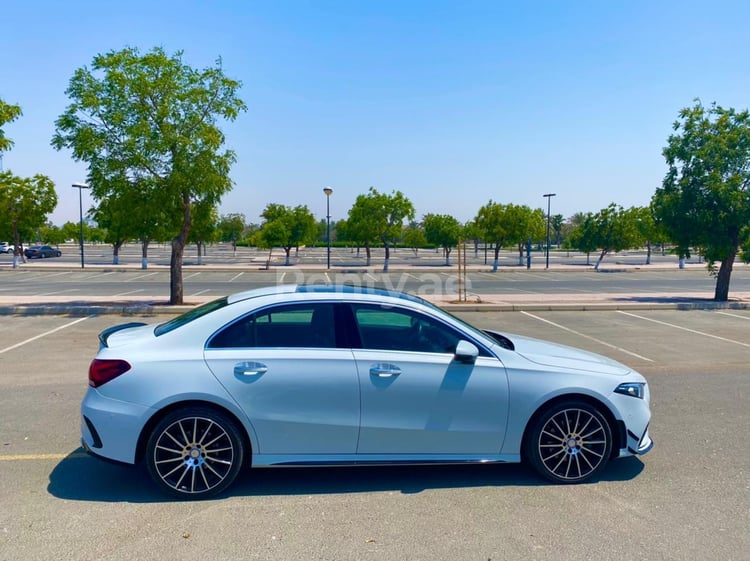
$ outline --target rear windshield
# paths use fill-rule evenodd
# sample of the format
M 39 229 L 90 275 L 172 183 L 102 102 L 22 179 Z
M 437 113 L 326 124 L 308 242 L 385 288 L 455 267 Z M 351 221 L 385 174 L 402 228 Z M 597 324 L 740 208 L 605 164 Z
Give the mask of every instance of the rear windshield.
M 156 336 L 163 335 L 188 323 L 205 315 L 221 308 L 227 305 L 227 296 L 214 301 L 212 301 L 192 309 L 164 323 L 160 324 L 156 327 L 154 332 Z

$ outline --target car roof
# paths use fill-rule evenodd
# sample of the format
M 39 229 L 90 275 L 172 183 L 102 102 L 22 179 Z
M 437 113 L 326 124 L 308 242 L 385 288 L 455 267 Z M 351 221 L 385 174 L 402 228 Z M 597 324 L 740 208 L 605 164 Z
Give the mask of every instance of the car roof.
M 227 302 L 230 304 L 244 300 L 277 294 L 307 293 L 312 294 L 366 295 L 373 296 L 400 299 L 416 303 L 425 303 L 422 299 L 418 297 L 398 291 L 388 290 L 364 286 L 340 285 L 304 285 L 290 284 L 288 285 L 279 285 L 260 288 L 233 294 L 227 297 Z

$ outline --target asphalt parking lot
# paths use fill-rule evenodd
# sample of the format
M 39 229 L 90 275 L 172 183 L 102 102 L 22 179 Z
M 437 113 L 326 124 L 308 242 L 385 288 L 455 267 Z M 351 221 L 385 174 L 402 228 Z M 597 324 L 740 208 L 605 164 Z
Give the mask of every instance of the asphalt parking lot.
M 62 559 L 380 559 L 448 560 L 551 559 L 750 560 L 750 452 L 747 362 L 750 355 L 750 310 L 677 311 L 673 310 L 608 311 L 592 312 L 492 312 L 460 314 L 475 323 L 585 348 L 623 361 L 647 375 L 652 388 L 654 450 L 648 456 L 613 462 L 600 482 L 569 487 L 545 484 L 521 466 L 257 470 L 244 475 L 224 498 L 189 504 L 164 500 L 141 471 L 88 458 L 80 451 L 78 405 L 85 390 L 87 366 L 97 349 L 96 333 L 109 325 L 134 319 L 114 316 L 0 317 L 0 481 L 0 560 Z

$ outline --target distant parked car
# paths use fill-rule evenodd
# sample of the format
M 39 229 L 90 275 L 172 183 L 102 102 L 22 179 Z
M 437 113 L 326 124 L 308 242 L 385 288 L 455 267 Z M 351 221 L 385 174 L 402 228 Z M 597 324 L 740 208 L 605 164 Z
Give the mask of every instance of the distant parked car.
M 0 253 L 13 253 L 14 249 L 14 245 L 10 244 L 7 242 L 0 242 Z
M 39 245 L 31 246 L 24 251 L 24 255 L 29 259 L 36 258 L 59 257 L 61 256 L 61 251 L 50 246 L 46 245 L 41 246 Z

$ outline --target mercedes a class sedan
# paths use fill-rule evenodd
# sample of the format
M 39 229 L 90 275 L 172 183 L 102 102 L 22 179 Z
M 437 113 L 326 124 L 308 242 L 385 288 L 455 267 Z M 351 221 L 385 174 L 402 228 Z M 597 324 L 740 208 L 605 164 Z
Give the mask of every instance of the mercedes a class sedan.
M 578 483 L 595 479 L 613 458 L 646 453 L 651 449 L 649 391 L 646 380 L 634 370 L 602 356 L 533 339 L 474 328 L 424 300 L 401 293 L 345 286 L 278 286 L 231 295 L 196 308 L 164 323 L 153 325 L 131 323 L 110 328 L 100 334 L 100 349 L 89 370 L 89 387 L 82 404 L 82 445 L 96 456 L 131 464 L 144 462 L 155 483 L 166 492 L 184 498 L 204 498 L 224 491 L 245 467 L 488 462 L 526 462 L 544 478 L 558 483 Z

